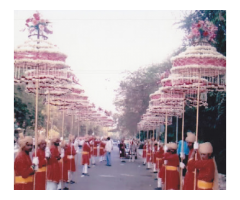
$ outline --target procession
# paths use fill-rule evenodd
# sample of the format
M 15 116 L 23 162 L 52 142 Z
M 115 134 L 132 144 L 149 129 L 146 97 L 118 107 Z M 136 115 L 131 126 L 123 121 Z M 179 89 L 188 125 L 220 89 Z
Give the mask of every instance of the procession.
M 194 10 L 192 11 L 147 11 L 136 11 L 110 12 L 52 11 L 15 11 L 16 19 L 16 27 L 24 27 L 15 34 L 14 65 L 14 190 L 159 190 L 185 190 L 226 190 L 226 10 Z M 147 47 L 147 43 L 155 44 L 159 33 L 166 34 L 157 45 L 160 50 L 156 54 L 156 59 L 151 57 L 145 62 L 152 63 L 142 68 L 138 63 L 134 69 L 119 67 L 127 64 L 128 60 L 137 59 L 144 64 L 144 54 L 157 51 L 151 46 Z M 135 51 L 140 53 L 139 40 L 146 40 L 144 53 L 130 55 L 136 44 Z M 75 20 L 58 20 L 60 16 L 74 16 Z M 101 64 L 107 64 L 120 69 L 100 68 Z M 74 33 L 64 27 L 72 27 L 72 23 L 77 27 Z M 125 60 L 121 56 L 123 42 L 123 50 L 128 52 Z M 61 51 L 61 45 L 69 52 L 69 56 Z M 168 32 L 156 27 L 157 23 L 164 27 Z M 165 20 L 155 20 L 156 15 L 160 18 L 166 16 Z M 114 49 L 107 51 L 108 45 Z M 177 29 L 173 24 L 180 24 Z M 159 52 L 164 56 L 159 59 Z M 71 56 L 75 59 L 68 62 Z M 172 42 L 176 46 L 169 47 Z M 91 62 L 94 67 L 89 69 Z M 120 60 L 115 62 L 118 55 Z M 92 16 L 99 19 L 95 21 Z M 98 52 L 100 56 L 93 54 Z M 130 20 L 125 19 L 126 15 Z M 79 20 L 75 19 L 79 15 Z

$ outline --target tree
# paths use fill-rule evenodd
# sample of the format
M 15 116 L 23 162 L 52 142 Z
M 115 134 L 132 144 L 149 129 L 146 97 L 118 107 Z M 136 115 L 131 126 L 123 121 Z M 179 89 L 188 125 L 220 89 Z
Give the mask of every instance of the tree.
M 155 92 L 159 87 L 159 80 L 160 74 L 167 70 L 171 70 L 170 69 L 172 65 L 170 59 L 172 56 L 176 55 L 185 50 L 185 47 L 183 47 L 178 49 L 170 56 L 163 62 L 159 64 L 155 64 L 147 67 L 141 68 L 137 70 L 132 72 L 126 71 L 126 78 L 120 82 L 120 86 L 116 92 L 117 92 L 116 98 L 114 103 L 118 111 L 121 113 L 118 119 L 118 128 L 123 131 L 132 136 L 137 134 L 137 124 L 140 120 L 143 113 L 144 114 L 149 105 L 149 99 L 150 101 L 149 95 Z
M 17 124 L 18 123 L 19 123 L 19 127 L 23 127 L 26 131 L 27 128 L 31 130 L 31 134 L 33 132 L 35 125 L 35 95 L 29 94 L 25 92 L 25 86 L 23 85 L 15 85 L 14 88 L 14 112 Z M 39 97 L 38 112 L 38 126 L 40 127 L 44 126 L 44 120 L 45 116 L 42 114 L 45 108 L 43 103 L 44 99 L 43 97 Z

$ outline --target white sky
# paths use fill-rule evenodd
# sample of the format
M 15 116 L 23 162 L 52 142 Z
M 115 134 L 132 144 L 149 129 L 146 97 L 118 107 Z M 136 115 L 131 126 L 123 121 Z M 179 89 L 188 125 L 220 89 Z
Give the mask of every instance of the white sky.
M 58 46 L 62 52 L 68 55 L 66 62 L 73 70 L 78 77 L 90 101 L 103 108 L 115 112 L 115 108 L 113 102 L 115 95 L 114 90 L 118 88 L 119 84 L 123 77 L 122 72 L 126 70 L 136 70 L 140 67 L 162 62 L 170 54 L 181 45 L 184 33 L 173 23 L 179 21 L 182 15 L 182 11 L 43 11 L 39 10 L 44 19 L 49 19 L 52 23 L 53 34 L 48 36 L 50 41 Z M 35 10 L 30 11 L 14 11 L 14 48 L 23 43 L 27 39 L 28 31 L 23 32 L 19 31 L 25 28 L 25 20 L 34 14 Z

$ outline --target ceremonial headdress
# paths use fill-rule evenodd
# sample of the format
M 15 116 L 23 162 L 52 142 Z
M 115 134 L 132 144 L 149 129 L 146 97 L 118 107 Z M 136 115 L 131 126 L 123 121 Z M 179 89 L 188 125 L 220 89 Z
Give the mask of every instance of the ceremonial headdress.
M 27 143 L 32 144 L 33 144 L 33 140 L 31 136 L 25 136 L 27 137 L 22 136 L 24 137 L 21 136 L 18 141 L 18 143 L 20 147 L 21 150 Z
M 45 136 L 43 135 L 41 135 L 39 136 L 37 141 L 38 145 L 43 141 L 47 142 L 46 141 Z
M 53 141 L 53 143 L 57 141 L 59 138 L 60 140 L 60 135 L 56 130 L 55 132 L 52 128 L 49 132 L 50 134 L 49 135 L 51 136 L 49 136 L 51 140 L 52 143 Z
M 213 153 L 213 148 L 210 142 L 207 142 L 203 143 L 199 145 L 199 150 L 198 148 L 199 152 L 199 153 L 208 154 L 209 153 Z
M 69 134 L 69 141 L 71 142 L 75 139 L 75 135 Z
M 176 150 L 177 148 L 177 144 L 172 142 L 171 142 L 167 144 L 168 149 L 172 149 Z
M 187 136 L 185 140 L 187 141 L 185 142 L 190 142 L 194 143 L 196 139 L 195 133 L 194 135 L 192 132 L 187 132 Z

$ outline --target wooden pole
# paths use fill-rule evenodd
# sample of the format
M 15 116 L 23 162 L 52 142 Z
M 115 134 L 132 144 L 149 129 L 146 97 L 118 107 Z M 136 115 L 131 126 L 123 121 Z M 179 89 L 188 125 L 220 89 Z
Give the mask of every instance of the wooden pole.
M 200 84 L 201 72 L 199 76 L 198 86 L 197 101 L 197 106 L 196 121 L 196 142 L 198 142 L 198 133 L 199 117 L 199 104 L 200 88 Z M 197 173 L 195 168 L 194 175 L 194 190 L 196 190 L 196 177 Z M 197 154 L 195 154 L 195 160 L 197 160 Z
M 36 99 L 35 106 L 35 157 L 37 157 L 37 151 L 38 139 L 37 141 L 38 137 L 38 65 L 36 70 L 37 70 L 36 88 L 36 96 L 35 101 Z M 36 177 L 36 173 L 34 173 L 34 179 L 33 190 L 35 190 L 35 183 Z
M 86 133 L 88 136 L 88 121 L 86 121 Z
M 183 103 L 183 107 L 182 122 L 182 139 L 181 152 L 183 155 L 184 140 L 184 118 L 185 104 L 185 93 L 183 93 L 183 99 L 184 97 Z M 182 190 L 183 185 L 182 184 L 183 174 L 183 170 L 181 167 L 181 171 L 180 184 L 180 190 Z M 183 158 L 181 158 L 181 162 L 183 162 Z
M 50 111 L 49 112 L 50 108 L 50 104 L 49 106 L 50 97 L 50 93 L 48 90 L 48 109 L 47 114 L 48 112 L 47 116 L 48 114 L 47 121 L 47 140 L 49 137 L 49 119 L 50 115 L 49 117 Z
M 62 137 L 64 141 L 64 110 L 63 108 L 62 119 Z M 62 161 L 62 178 L 61 182 L 62 180 L 61 185 L 61 190 L 63 190 L 63 159 Z M 65 153 L 65 152 L 64 151 L 64 153 Z
M 79 136 L 79 120 L 78 122 L 78 138 Z
M 176 118 L 176 144 L 178 141 L 178 115 Z
M 49 128 L 50 114 L 50 103 L 49 105 L 50 97 L 50 93 L 48 90 L 48 105 L 47 116 L 48 114 L 47 119 L 47 133 L 46 131 L 47 140 L 48 142 L 49 134 Z M 46 165 L 46 179 L 45 179 L 46 181 L 45 186 L 47 183 L 47 172 L 48 168 Z
M 167 113 L 166 111 L 165 125 L 165 145 L 167 145 L 167 120 L 168 122 L 167 117 Z M 165 168 L 165 187 L 164 185 L 166 191 L 166 186 L 167 182 L 166 177 L 167 179 L 166 170 L 166 165 Z
M 73 111 L 72 113 L 72 120 L 71 131 L 72 136 L 73 134 Z M 69 140 L 69 144 L 71 148 L 71 156 L 72 154 L 72 142 L 73 141 Z M 70 163 L 70 170 L 69 170 L 71 173 L 71 160 Z M 68 183 L 69 189 L 70 189 L 69 183 L 71 182 Z M 68 180 L 71 181 L 73 180 Z M 71 178 L 72 178 L 72 177 L 71 176 Z

